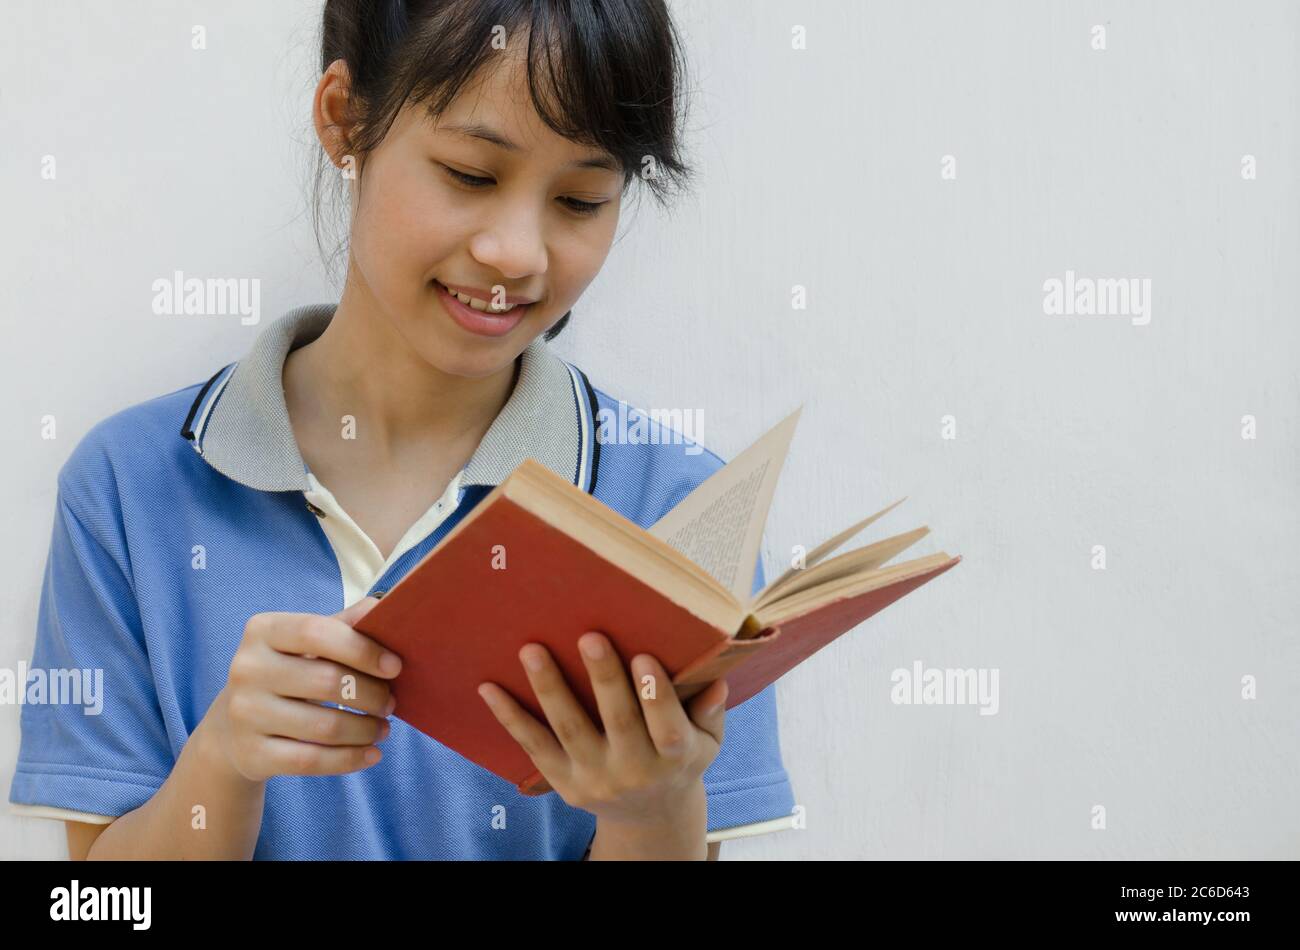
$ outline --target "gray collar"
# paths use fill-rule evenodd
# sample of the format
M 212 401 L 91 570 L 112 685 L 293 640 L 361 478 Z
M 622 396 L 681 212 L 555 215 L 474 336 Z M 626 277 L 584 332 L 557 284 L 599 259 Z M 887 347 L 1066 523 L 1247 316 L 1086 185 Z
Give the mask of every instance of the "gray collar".
M 319 337 L 333 317 L 335 304 L 297 307 L 263 329 L 245 359 L 223 368 L 205 385 L 194 402 L 181 432 L 215 470 L 246 486 L 263 491 L 307 491 L 306 467 L 292 432 L 283 391 L 282 370 L 288 352 Z M 461 485 L 498 485 L 523 459 L 531 457 L 587 492 L 594 488 L 595 436 L 594 428 L 595 396 L 583 373 L 553 354 L 539 336 L 524 349 L 516 387 L 466 466 Z

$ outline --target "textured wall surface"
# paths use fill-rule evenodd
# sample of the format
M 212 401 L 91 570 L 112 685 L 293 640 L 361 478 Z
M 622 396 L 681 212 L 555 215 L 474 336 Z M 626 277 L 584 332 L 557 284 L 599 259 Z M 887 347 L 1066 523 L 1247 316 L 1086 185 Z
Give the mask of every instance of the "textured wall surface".
M 928 524 L 933 532 L 914 551 L 962 553 L 964 563 L 813 658 L 779 684 L 782 746 L 807 828 L 724 844 L 724 858 L 1300 858 L 1298 479 L 1300 472 L 1297 269 L 1300 258 L 1300 7 L 1291 2 L 903 2 L 695 0 L 672 5 L 687 43 L 695 86 L 689 143 L 700 173 L 695 193 L 666 215 L 649 203 L 626 209 L 618 242 L 555 347 L 605 390 L 638 406 L 700 412 L 703 443 L 728 459 L 800 403 L 805 406 L 764 537 L 769 576 L 842 526 L 908 495 L 870 537 Z M 152 279 L 175 272 L 260 278 L 262 325 L 294 305 L 338 298 L 316 255 L 306 201 L 317 2 L 92 3 L 15 0 L 0 35 L 5 363 L 0 439 L 7 448 L 8 542 L 0 553 L 0 666 L 29 660 L 58 469 L 84 431 L 109 412 L 195 382 L 246 351 L 257 331 L 234 317 L 157 317 L 150 310 Z M 995 715 L 972 704 L 914 705 L 892 702 L 892 672 L 923 667 L 998 671 Z M 1118 315 L 1053 314 L 1047 283 L 1128 280 L 1145 294 Z M 62 857 L 62 826 L 0 811 L 0 857 Z M 18 744 L 18 708 L 0 706 L 0 783 L 7 792 Z M 190 49 L 191 25 L 207 25 L 208 49 Z M 42 156 L 58 156 L 58 180 L 40 178 Z M 39 437 L 44 415 L 57 417 L 57 439 Z

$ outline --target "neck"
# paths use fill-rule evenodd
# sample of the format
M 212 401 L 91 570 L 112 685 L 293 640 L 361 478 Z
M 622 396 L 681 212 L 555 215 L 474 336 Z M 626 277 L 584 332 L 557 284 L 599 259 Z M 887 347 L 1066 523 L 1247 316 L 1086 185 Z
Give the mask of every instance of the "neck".
M 362 309 L 346 292 L 322 336 L 288 354 L 283 374 L 286 398 L 295 430 L 337 434 L 342 431 L 344 415 L 355 418 L 356 440 L 365 446 L 365 457 L 377 466 L 394 460 L 406 445 L 470 443 L 470 449 L 477 445 L 505 404 L 514 387 L 518 361 L 489 376 L 474 378 L 446 374 L 423 359 L 382 316 Z

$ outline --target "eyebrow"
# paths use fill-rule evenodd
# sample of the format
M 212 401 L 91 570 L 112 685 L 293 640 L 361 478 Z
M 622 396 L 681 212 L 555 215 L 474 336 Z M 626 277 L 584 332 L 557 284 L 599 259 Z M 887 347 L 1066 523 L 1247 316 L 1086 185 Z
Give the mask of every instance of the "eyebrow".
M 522 151 L 522 147 L 490 127 L 479 123 L 469 124 L 441 124 L 436 127 L 440 131 L 446 131 L 468 137 L 476 138 L 511 152 Z M 620 168 L 618 164 L 612 157 L 605 155 L 598 155 L 570 162 L 568 167 L 593 168 L 619 172 Z

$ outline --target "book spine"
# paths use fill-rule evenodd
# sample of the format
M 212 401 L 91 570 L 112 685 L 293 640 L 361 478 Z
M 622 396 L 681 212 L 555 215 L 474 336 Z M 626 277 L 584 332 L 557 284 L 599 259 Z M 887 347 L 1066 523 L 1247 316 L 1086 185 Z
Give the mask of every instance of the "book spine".
M 528 796 L 535 796 L 547 793 L 553 790 L 540 771 L 536 771 L 517 785 L 517 791 L 521 794 Z
M 678 673 L 673 679 L 679 698 L 685 700 L 705 689 L 713 680 L 724 677 L 727 672 L 751 659 L 754 655 L 766 648 L 779 634 L 779 630 L 771 630 L 757 635 L 748 635 L 746 639 L 735 638 L 725 641 L 702 655 Z M 742 627 L 742 633 L 751 623 L 751 618 L 747 618 L 746 627 Z

